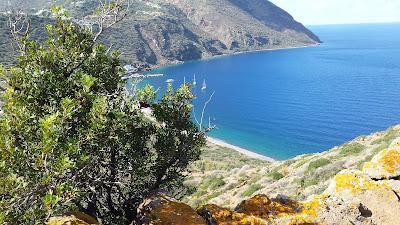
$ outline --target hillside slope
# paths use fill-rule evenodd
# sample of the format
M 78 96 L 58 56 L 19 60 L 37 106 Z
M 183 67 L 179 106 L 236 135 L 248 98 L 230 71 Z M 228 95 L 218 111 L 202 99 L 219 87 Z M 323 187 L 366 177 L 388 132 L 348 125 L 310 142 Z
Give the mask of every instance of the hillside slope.
M 302 155 L 286 161 L 278 161 L 271 163 L 257 159 L 253 159 L 232 150 L 211 144 L 205 149 L 201 160 L 192 165 L 192 169 L 193 173 L 186 179 L 186 185 L 198 188 L 183 200 L 194 208 L 208 203 L 214 203 L 220 206 L 232 209 L 243 200 L 257 193 L 268 194 L 268 196 L 284 195 L 297 200 L 304 200 L 313 195 L 320 194 L 326 189 L 336 174 L 343 170 L 350 169 L 361 169 L 365 162 L 369 161 L 377 154 L 399 140 L 400 134 L 400 124 L 385 131 L 359 137 L 342 145 L 321 153 Z
M 380 132 L 367 136 L 360 137 L 341 146 L 326 152 L 301 156 L 289 161 L 276 162 L 271 164 L 263 161 L 252 159 L 228 149 L 222 149 L 216 146 L 206 149 L 201 160 L 193 167 L 195 173 L 207 174 L 202 177 L 193 173 L 192 177 L 201 183 L 197 186 L 202 189 L 203 193 L 197 196 L 206 200 L 198 207 L 194 208 L 171 197 L 164 191 L 155 192 L 148 196 L 137 209 L 138 215 L 133 224 L 148 225 L 152 224 L 197 225 L 238 225 L 251 224 L 264 225 L 271 224 L 304 225 L 318 224 L 389 225 L 396 225 L 400 224 L 400 141 L 400 126 L 396 126 L 384 132 Z M 80 212 L 60 217 L 54 217 L 50 219 L 48 224 L 100 224 L 93 218 Z M 308 186 L 316 186 L 319 191 L 300 201 L 287 196 L 287 194 L 300 195 L 305 186 L 301 187 L 295 179 L 314 180 L 318 181 Z M 216 195 L 210 198 L 207 191 L 215 191 Z M 238 175 L 244 178 L 237 181 Z M 276 181 L 269 180 L 265 177 L 269 177 Z
M 108 44 L 113 43 L 114 48 L 122 52 L 123 60 L 131 63 L 144 62 L 150 65 L 157 66 L 210 57 L 217 55 L 256 50 L 307 46 L 317 44 L 321 40 L 301 24 L 295 21 L 288 13 L 266 0 L 253 0 L 249 1 L 235 0 L 150 0 L 146 1 L 138 0 L 133 0 L 129 15 L 125 20 L 106 33 L 102 41 Z M 31 14 L 40 17 L 48 16 L 47 10 L 53 4 L 59 4 L 71 11 L 74 18 L 85 18 L 97 5 L 97 0 L 69 1 L 53 1 L 39 0 L 27 1 L 13 0 L 12 2 L 27 10 Z M 1 22 L 0 36 L 4 37 L 7 30 Z M 7 55 L 3 55 L 1 61 L 10 61 Z M 0 7 L 0 11 L 5 11 L 6 7 L 4 3 Z M 34 29 L 42 24 L 33 24 Z

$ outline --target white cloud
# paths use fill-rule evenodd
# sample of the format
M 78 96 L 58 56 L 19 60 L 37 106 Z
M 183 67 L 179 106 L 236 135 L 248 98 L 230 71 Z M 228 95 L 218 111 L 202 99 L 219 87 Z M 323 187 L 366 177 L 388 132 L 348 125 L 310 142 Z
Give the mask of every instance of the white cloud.
M 275 4 L 284 9 L 294 16 L 295 19 L 305 24 L 334 24 L 357 23 L 397 22 L 400 22 L 400 0 L 270 0 Z

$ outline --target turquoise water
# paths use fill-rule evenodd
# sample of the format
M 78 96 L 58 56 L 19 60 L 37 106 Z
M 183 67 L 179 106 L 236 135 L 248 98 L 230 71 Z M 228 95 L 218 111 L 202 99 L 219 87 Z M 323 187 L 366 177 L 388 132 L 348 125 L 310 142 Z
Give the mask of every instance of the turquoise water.
M 196 73 L 197 83 L 194 90 L 197 96 L 195 103 L 198 115 L 201 110 L 201 106 L 215 90 L 215 96 L 207 109 L 207 119 L 209 115 L 218 127 L 210 135 L 233 144 L 276 159 L 287 159 L 300 154 L 324 151 L 361 135 L 385 129 L 400 122 L 400 24 L 372 24 L 370 25 L 334 25 L 309 27 L 325 42 L 320 46 L 298 49 L 257 52 L 215 58 L 210 60 L 190 62 L 180 65 L 163 68 L 153 72 L 165 73 L 164 77 L 149 80 L 153 85 L 165 89 L 166 79 L 175 79 L 174 86 L 180 85 L 184 79 L 191 82 Z M 204 91 L 200 90 L 204 79 L 208 88 Z

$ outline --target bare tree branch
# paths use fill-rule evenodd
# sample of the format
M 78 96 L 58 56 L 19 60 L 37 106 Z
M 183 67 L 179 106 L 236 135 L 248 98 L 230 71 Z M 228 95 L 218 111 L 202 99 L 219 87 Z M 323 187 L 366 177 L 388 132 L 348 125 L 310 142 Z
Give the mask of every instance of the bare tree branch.
M 27 14 L 25 13 L 21 10 L 12 10 L 14 11 L 10 11 L 8 22 L 9 29 L 11 33 L 12 37 L 14 41 L 17 45 L 21 54 L 25 54 L 26 49 L 25 42 L 22 40 L 28 36 L 30 30 L 31 22 Z
M 213 97 L 213 96 L 215 93 L 215 91 L 214 91 L 209 98 L 205 103 L 203 107 L 203 108 L 200 121 L 200 129 L 202 132 L 202 127 L 204 116 L 205 110 L 207 106 L 211 101 Z
M 193 116 L 195 121 L 200 128 L 200 123 L 197 118 L 195 109 L 193 106 Z
M 209 117 L 208 126 L 207 128 L 203 128 L 203 124 L 205 113 L 205 109 L 206 111 L 207 106 L 212 100 L 213 97 L 215 93 L 215 90 L 210 96 L 208 100 L 204 103 L 201 114 L 200 121 L 197 118 L 194 107 L 193 110 L 193 114 L 195 121 L 198 125 L 201 132 L 208 132 L 215 128 L 216 127 L 215 125 L 211 125 L 211 120 Z
M 112 1 L 102 0 L 98 0 L 99 4 L 98 15 L 95 16 L 95 20 L 93 24 L 98 26 L 98 30 L 94 35 L 93 41 L 94 40 L 95 41 L 99 38 L 102 33 L 111 27 L 123 20 L 128 14 L 128 13 L 130 6 L 130 0 L 116 0 Z

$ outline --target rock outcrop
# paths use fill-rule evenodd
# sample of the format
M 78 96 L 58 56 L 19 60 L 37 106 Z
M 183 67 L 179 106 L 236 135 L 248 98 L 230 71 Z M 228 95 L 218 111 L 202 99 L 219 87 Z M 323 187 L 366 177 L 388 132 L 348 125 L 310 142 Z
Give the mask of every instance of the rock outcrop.
M 373 158 L 370 162 L 364 164 L 363 170 L 367 175 L 373 179 L 389 179 L 393 178 L 400 177 L 400 139 L 394 141 L 390 147 L 379 153 L 375 156 Z
M 83 213 L 77 212 L 76 212 L 69 215 L 57 217 L 54 217 L 50 218 L 46 225 L 99 225 L 101 224 L 97 222 L 97 220 Z
M 257 195 L 244 201 L 238 205 L 234 211 L 211 204 L 206 205 L 198 209 L 198 213 L 204 217 L 209 225 L 226 225 L 235 224 L 239 225 L 244 224 L 267 224 L 276 222 L 277 219 L 283 217 L 287 217 L 286 222 L 312 222 L 312 221 L 299 216 L 293 217 L 309 208 L 299 202 L 285 198 L 271 199 L 264 195 Z
M 149 224 L 182 225 L 206 225 L 204 219 L 197 214 L 196 211 L 189 206 L 183 203 L 178 202 L 175 200 L 162 193 L 155 193 L 147 198 L 138 208 L 138 217 L 134 224 L 141 225 Z

